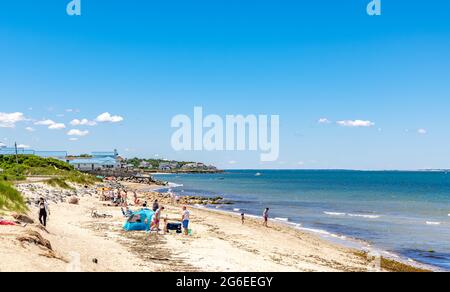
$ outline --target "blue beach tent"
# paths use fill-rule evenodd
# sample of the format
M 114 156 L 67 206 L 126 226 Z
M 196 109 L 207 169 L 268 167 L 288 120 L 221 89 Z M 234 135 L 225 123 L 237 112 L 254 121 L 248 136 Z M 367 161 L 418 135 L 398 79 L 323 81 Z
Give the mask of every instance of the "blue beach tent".
M 123 226 L 124 230 L 129 231 L 146 231 L 150 230 L 150 227 L 154 212 L 148 209 L 143 209 L 141 210 L 133 213 Z

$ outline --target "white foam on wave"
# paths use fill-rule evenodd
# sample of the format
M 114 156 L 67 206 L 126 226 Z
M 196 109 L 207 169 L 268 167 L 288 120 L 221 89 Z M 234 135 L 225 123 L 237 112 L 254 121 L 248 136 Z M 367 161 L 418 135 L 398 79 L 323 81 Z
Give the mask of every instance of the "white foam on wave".
M 318 234 L 331 236 L 332 234 L 330 232 L 323 230 L 319 229 L 307 228 L 298 228 L 301 230 L 310 232 Z
M 426 224 L 429 225 L 434 225 L 435 226 L 443 224 L 440 222 L 435 222 L 427 221 Z
M 233 211 L 238 212 L 242 211 L 238 208 L 234 208 L 236 209 L 233 209 Z
M 168 186 L 171 188 L 182 187 L 185 185 L 181 184 L 178 184 L 170 182 L 169 181 Z
M 324 214 L 331 216 L 343 216 L 347 215 L 346 213 L 332 212 L 324 212 Z
M 361 214 L 356 214 L 336 212 L 327 212 L 329 211 L 323 213 L 329 216 L 344 216 L 355 217 L 371 219 L 377 219 L 381 217 L 380 215 Z
M 353 217 L 357 217 L 371 219 L 377 219 L 381 217 L 380 215 L 375 215 L 359 214 L 348 214 L 348 216 Z
M 289 222 L 289 218 L 282 218 L 276 217 L 278 218 L 274 218 L 275 220 L 285 222 Z

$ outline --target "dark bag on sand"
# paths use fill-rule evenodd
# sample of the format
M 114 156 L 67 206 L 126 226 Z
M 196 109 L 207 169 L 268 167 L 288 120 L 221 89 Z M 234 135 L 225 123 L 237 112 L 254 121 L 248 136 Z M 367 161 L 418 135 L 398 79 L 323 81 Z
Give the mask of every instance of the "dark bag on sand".
M 167 230 L 170 231 L 176 231 L 178 233 L 182 233 L 182 228 L 180 227 L 182 227 L 181 223 L 168 223 L 167 226 Z

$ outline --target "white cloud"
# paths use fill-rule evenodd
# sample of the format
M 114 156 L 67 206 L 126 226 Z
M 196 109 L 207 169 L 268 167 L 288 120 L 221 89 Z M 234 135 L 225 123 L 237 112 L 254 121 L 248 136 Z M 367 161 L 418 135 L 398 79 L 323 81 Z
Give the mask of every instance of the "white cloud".
M 426 135 L 428 133 L 426 129 L 418 129 L 417 133 L 418 131 L 418 134 L 422 135 Z
M 54 124 L 55 124 L 57 123 L 52 120 L 41 120 L 43 121 L 39 121 L 34 123 L 35 125 L 44 126 L 50 126 Z
M 337 124 L 344 127 L 372 127 L 376 124 L 374 122 L 363 120 L 346 120 L 342 121 L 338 121 Z
M 237 161 L 232 160 L 232 161 L 227 162 L 232 165 L 237 164 Z
M 27 127 L 24 129 L 30 132 L 34 132 L 35 130 L 35 129 L 31 127 Z
M 0 128 L 14 128 L 16 123 L 26 120 L 23 114 L 23 113 L 18 112 L 12 113 L 4 113 L 0 112 Z
M 0 147 L 5 147 L 7 145 L 1 142 L 0 143 Z
M 329 124 L 332 122 L 328 119 L 326 118 L 323 118 L 319 119 L 318 123 L 323 124 Z
M 89 121 L 88 119 L 84 119 L 78 120 L 80 119 L 75 119 L 70 122 L 70 124 L 73 126 L 94 126 L 98 124 L 94 121 Z
M 301 161 L 299 162 L 298 163 L 299 166 L 304 166 L 305 164 L 305 162 Z
M 29 147 L 31 146 L 23 144 L 19 144 L 18 146 L 17 144 L 17 148 L 25 148 L 23 149 L 27 148 L 31 148 Z
M 58 130 L 65 129 L 66 127 L 66 125 L 62 123 L 57 123 L 50 125 L 48 128 L 48 129 L 53 130 Z
M 74 138 L 70 138 L 69 141 L 78 141 L 78 138 L 72 137 Z
M 124 120 L 123 117 L 115 115 L 111 115 L 110 113 L 106 112 L 97 117 L 96 120 L 97 122 L 106 123 L 104 122 L 116 123 L 121 122 Z
M 62 123 L 58 123 L 52 120 L 48 119 L 46 120 L 38 121 L 34 123 L 35 125 L 42 126 L 48 126 L 48 129 L 53 130 L 58 130 L 65 129 L 66 127 L 66 125 Z
M 69 131 L 68 130 L 67 135 L 72 136 L 81 136 L 79 137 L 85 136 L 89 134 L 89 131 L 84 131 L 76 129 L 73 129 Z

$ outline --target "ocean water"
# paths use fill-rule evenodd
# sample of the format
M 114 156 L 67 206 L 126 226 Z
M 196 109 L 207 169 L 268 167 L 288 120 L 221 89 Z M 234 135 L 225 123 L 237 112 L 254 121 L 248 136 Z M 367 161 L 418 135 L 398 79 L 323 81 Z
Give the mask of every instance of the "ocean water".
M 258 170 L 236 170 L 218 174 L 209 174 L 157 175 L 156 178 L 178 184 L 171 190 L 181 195 L 222 196 L 235 204 L 219 206 L 224 210 L 261 216 L 265 207 L 270 208 L 270 216 L 304 229 L 331 237 L 351 240 L 356 239 L 361 240 L 376 248 L 399 256 L 404 259 L 410 259 L 450 271 L 450 173 L 442 172 L 398 172 L 390 171 L 378 172 L 362 171 Z

